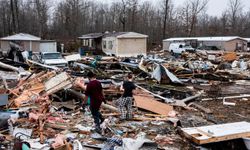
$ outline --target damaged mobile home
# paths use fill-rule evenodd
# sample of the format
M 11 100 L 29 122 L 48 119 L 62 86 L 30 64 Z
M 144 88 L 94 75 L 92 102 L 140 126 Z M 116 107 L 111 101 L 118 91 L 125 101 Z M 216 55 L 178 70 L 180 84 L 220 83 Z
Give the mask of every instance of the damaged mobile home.
M 148 36 L 143 34 L 132 32 L 107 32 L 103 33 L 94 33 L 83 35 L 81 37 L 77 37 L 82 41 L 83 49 L 87 50 L 92 53 L 96 53 L 101 51 L 108 55 L 112 56 L 111 55 L 119 57 L 131 57 L 139 55 L 143 55 L 145 56 L 147 52 L 147 40 Z
M 185 43 L 195 48 L 198 48 L 206 46 L 211 47 L 215 47 L 219 50 L 230 51 L 247 51 L 247 40 L 241 37 L 235 36 L 225 36 L 223 37 L 189 37 L 171 38 L 163 40 L 163 49 L 165 50 L 169 50 L 169 47 L 171 43 Z

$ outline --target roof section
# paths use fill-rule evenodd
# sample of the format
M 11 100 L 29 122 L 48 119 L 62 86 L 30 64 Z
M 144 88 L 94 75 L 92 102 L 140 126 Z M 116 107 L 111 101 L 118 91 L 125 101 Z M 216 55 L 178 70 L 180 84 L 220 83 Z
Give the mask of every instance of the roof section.
M 250 42 L 250 38 L 243 38 L 246 40 L 249 42 Z
M 108 32 L 110 33 L 106 33 L 104 37 L 116 37 L 127 33 L 129 32 Z
M 105 34 L 105 37 L 110 37 L 125 38 L 145 38 L 149 37 L 146 35 L 134 32 L 112 32 L 114 33 L 109 33 Z
M 40 41 L 41 39 L 42 38 L 38 37 L 28 34 L 24 33 L 20 33 L 18 34 L 17 34 L 1 38 L 1 40 L 14 41 Z
M 206 41 L 230 41 L 236 39 L 238 39 L 247 40 L 243 38 L 238 36 L 224 36 L 220 37 L 186 37 L 172 38 L 166 39 L 162 41 L 180 41 L 191 40 Z
M 100 38 L 105 34 L 103 33 L 89 33 L 91 34 L 87 34 L 80 36 L 82 37 L 77 37 L 80 39 L 91 39 Z
M 134 32 L 107 32 L 103 33 L 92 33 L 83 35 L 80 37 L 77 38 L 82 39 L 92 39 L 104 37 L 110 37 L 125 38 L 147 38 L 148 36 L 146 35 Z
M 117 38 L 145 38 L 149 37 L 146 35 L 134 32 L 127 32 L 123 34 L 117 36 Z

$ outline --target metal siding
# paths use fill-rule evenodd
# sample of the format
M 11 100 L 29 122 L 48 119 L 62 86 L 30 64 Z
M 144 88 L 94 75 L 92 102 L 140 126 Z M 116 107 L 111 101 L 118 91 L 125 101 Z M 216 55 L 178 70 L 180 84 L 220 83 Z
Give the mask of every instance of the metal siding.
M 118 39 L 119 43 L 118 43 L 119 45 L 118 50 L 118 54 L 117 54 L 118 56 L 127 57 L 141 55 L 146 55 L 147 49 L 147 40 L 145 37 L 144 39 L 140 38 L 139 39 L 135 38 L 131 38 L 129 39 Z
M 102 48 L 104 53 L 108 54 L 112 54 L 116 55 L 117 44 L 116 39 L 115 37 L 106 37 L 105 39 L 104 37 L 102 41 L 106 41 L 106 50 L 103 46 L 103 42 L 102 44 Z M 109 49 L 109 43 L 108 45 L 109 41 L 112 41 L 113 42 L 113 46 L 112 49 Z
M 167 41 L 163 41 L 163 50 L 169 50 L 169 47 L 171 42 Z
M 237 43 L 241 44 L 243 47 L 243 49 L 241 50 L 246 51 L 247 50 L 247 46 L 246 48 L 247 42 L 243 40 L 238 39 L 236 40 L 229 41 L 225 43 L 225 50 L 229 51 L 233 51 L 237 49 L 236 48 Z
M 56 42 L 42 42 L 44 43 L 40 43 L 40 52 L 57 52 L 57 48 L 56 50 L 57 47 Z
M 0 43 L 1 47 L 0 49 L 2 50 L 0 51 L 6 52 L 10 49 L 9 42 L 10 41 L 1 41 L 1 45 Z

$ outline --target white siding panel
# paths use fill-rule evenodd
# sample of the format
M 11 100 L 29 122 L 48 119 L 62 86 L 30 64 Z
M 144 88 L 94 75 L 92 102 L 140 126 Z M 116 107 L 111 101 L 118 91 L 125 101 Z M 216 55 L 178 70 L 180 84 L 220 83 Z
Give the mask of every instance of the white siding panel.
M 147 50 L 147 38 L 131 38 L 129 39 L 118 39 L 118 51 L 117 56 L 126 57 L 136 56 L 139 55 L 144 55 L 145 57 Z
M 44 43 L 40 43 L 40 52 L 56 52 L 57 50 L 57 46 L 56 42 L 42 42 Z

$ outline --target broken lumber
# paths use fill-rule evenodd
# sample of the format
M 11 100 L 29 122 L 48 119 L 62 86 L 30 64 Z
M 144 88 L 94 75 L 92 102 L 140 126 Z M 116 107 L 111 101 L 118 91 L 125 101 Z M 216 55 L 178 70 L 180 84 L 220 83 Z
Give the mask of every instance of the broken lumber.
M 101 115 L 105 117 L 106 115 L 106 117 L 113 116 L 120 116 L 122 114 L 118 113 L 111 113 L 107 114 L 103 114 Z
M 119 112 L 119 111 L 116 107 L 106 104 L 102 103 L 101 106 L 102 108 L 111 110 L 111 111 L 115 112 Z
M 203 93 L 201 93 L 203 92 L 199 93 L 193 96 L 191 96 L 181 100 L 176 100 L 174 104 L 172 105 L 177 106 L 186 107 L 187 106 L 186 102 L 188 102 L 201 96 Z
M 45 90 L 47 94 L 52 94 L 60 90 L 65 89 L 72 87 L 72 82 L 71 84 L 70 78 L 67 74 L 66 72 L 64 72 L 60 73 L 59 75 L 57 75 L 49 80 L 45 83 Z
M 26 59 L 27 63 L 40 66 L 41 67 L 54 70 L 58 70 L 59 68 L 54 66 L 50 66 L 36 62 L 28 59 L 27 60 Z
M 213 112 L 211 110 L 202 106 L 198 104 L 193 102 L 194 103 L 191 103 L 187 106 L 191 106 L 192 105 L 202 111 L 208 114 L 211 114 Z
M 167 121 L 167 118 L 155 118 L 141 117 L 134 117 L 133 120 L 136 121 Z
M 171 103 L 175 101 L 172 99 L 166 98 L 152 92 L 151 92 L 148 90 L 136 84 L 136 88 L 137 87 L 142 90 L 148 93 L 153 95 L 154 96 L 163 100 L 167 103 Z
M 163 117 L 167 117 L 167 115 L 163 115 L 153 114 L 145 114 L 145 116 L 152 117 L 158 117 L 162 118 Z
M 43 144 L 44 144 L 45 140 L 44 133 L 44 127 L 45 123 L 44 118 L 40 117 L 39 118 L 39 125 L 38 123 L 39 129 L 40 139 L 40 143 Z
M 157 114 L 164 115 L 168 115 L 169 112 L 173 110 L 173 107 L 169 105 L 158 101 L 153 98 L 155 97 L 147 96 L 141 96 L 135 95 L 134 97 L 136 105 L 136 107 L 140 108 L 153 112 Z
M 69 77 L 66 72 L 63 72 L 59 74 L 49 80 L 45 83 L 45 90 L 48 91 L 54 87 L 58 85 L 64 81 L 65 81 L 69 79 Z
M 19 68 L 13 66 L 0 62 L 0 67 L 7 69 L 9 69 L 15 71 L 15 72 L 19 72 Z
M 247 95 L 232 96 L 224 97 L 220 97 L 216 98 L 217 99 L 219 100 L 223 100 L 224 98 L 227 99 L 233 99 L 246 98 L 250 98 L 250 95 L 246 94 Z M 202 99 L 202 101 L 207 101 L 214 100 L 215 98 L 206 98 Z
M 182 128 L 181 130 L 185 137 L 189 139 L 199 145 L 206 144 L 210 143 L 223 141 L 236 139 L 245 138 L 250 136 L 250 123 L 246 122 L 235 122 L 237 123 L 233 123 L 214 125 L 207 126 L 188 128 Z
M 23 68 L 18 68 L 4 63 L 0 62 L 0 67 L 7 69 L 9 69 L 19 73 L 20 74 L 26 75 L 30 75 L 31 73 L 22 69 Z

